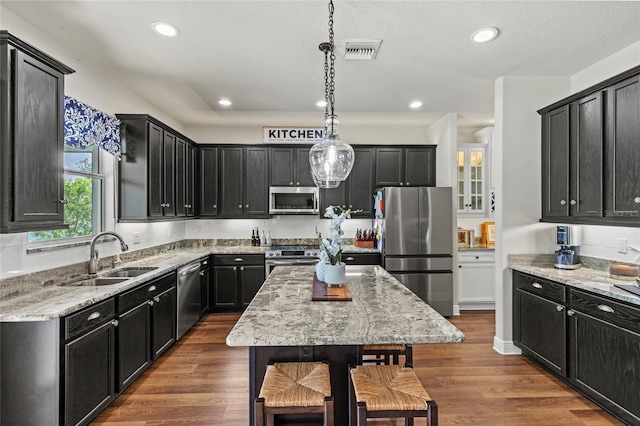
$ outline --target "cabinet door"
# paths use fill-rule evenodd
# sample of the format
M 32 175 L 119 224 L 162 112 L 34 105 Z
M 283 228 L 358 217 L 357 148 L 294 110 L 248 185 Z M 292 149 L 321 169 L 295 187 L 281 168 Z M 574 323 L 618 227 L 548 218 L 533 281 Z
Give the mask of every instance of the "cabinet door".
M 109 322 L 66 344 L 64 348 L 64 408 L 64 421 L 67 426 L 82 424 L 87 424 L 111 403 L 114 399 L 115 353 L 115 329 L 113 323 Z
M 210 284 L 209 279 L 210 273 L 210 269 L 206 268 L 200 272 L 200 284 L 201 292 L 200 290 L 201 298 L 201 316 L 205 314 L 209 311 L 210 303 L 209 305 L 210 297 Z
M 176 216 L 175 183 L 175 160 L 176 136 L 164 130 L 163 137 L 163 166 L 162 170 L 163 178 L 163 200 L 164 206 L 162 215 L 171 217 Z
M 164 147 L 163 132 L 162 128 L 152 123 L 148 123 L 148 216 L 156 218 L 163 216 L 164 193 L 163 184 L 163 153 Z
M 327 207 L 332 206 L 336 207 L 339 206 L 343 208 L 347 208 L 347 189 L 349 177 L 346 181 L 341 183 L 337 188 L 325 189 L 320 189 L 320 206 L 319 213 L 322 218 Z
M 416 186 L 435 186 L 436 174 L 435 147 L 418 147 L 416 148 L 405 148 L 405 166 L 404 179 L 405 185 Z
M 147 300 L 141 304 L 130 310 L 118 316 L 117 338 L 118 342 L 118 391 L 121 392 L 133 383 L 148 367 L 151 363 L 150 338 L 150 306 Z
M 244 174 L 246 186 L 244 191 L 245 201 L 243 212 L 245 216 L 260 217 L 268 217 L 269 213 L 268 204 L 268 152 L 267 148 L 257 147 L 247 147 L 245 152 L 246 158 Z
M 570 165 L 571 180 L 570 199 L 570 212 L 572 216 L 590 216 L 601 217 L 603 213 L 603 177 L 604 167 L 603 152 L 604 148 L 603 141 L 604 132 L 602 98 L 601 92 L 597 92 L 571 104 L 571 123 L 572 127 Z
M 565 378 L 567 374 L 566 331 L 565 306 L 516 287 L 514 291 L 514 343 L 523 350 L 526 355 L 530 356 L 545 366 L 551 371 Z
M 373 218 L 373 201 L 374 179 L 374 149 L 354 149 L 355 157 L 355 162 L 352 170 L 346 182 L 348 197 L 348 207 L 355 210 L 360 209 L 363 211 L 352 216 L 354 217 L 369 217 Z
M 542 118 L 542 205 L 542 217 L 567 217 L 569 213 L 569 129 L 569 104 L 561 107 L 544 114 Z
M 215 266 L 213 270 L 213 309 L 234 309 L 237 307 L 238 299 L 237 272 L 238 267 L 234 266 Z
M 607 206 L 608 214 L 616 219 L 627 219 L 638 224 L 640 212 L 640 161 L 640 76 L 634 76 L 615 85 L 607 90 L 607 134 L 608 138 L 607 147 L 607 194 Z
M 197 151 L 196 147 L 191 144 L 187 144 L 186 154 L 185 187 L 186 216 L 190 217 L 194 216 L 197 208 L 196 191 Z
M 199 186 L 200 190 L 199 213 L 200 217 L 215 217 L 218 213 L 218 149 L 215 147 L 200 147 L 200 179 Z
M 309 153 L 311 148 L 310 147 L 306 148 L 298 148 L 295 150 L 296 154 L 296 170 L 297 174 L 295 182 L 296 186 L 315 186 L 313 179 L 310 165 L 309 160 Z
M 152 327 L 151 330 L 151 356 L 153 360 L 157 359 L 170 347 L 175 343 L 176 337 L 176 288 L 174 287 L 169 290 L 153 298 L 153 304 L 151 310 Z
M 403 148 L 376 148 L 375 185 L 377 187 L 390 186 L 396 186 L 404 183 L 404 169 Z
M 495 309 L 495 302 L 494 265 L 490 263 L 459 263 L 457 279 L 458 285 L 457 293 L 458 295 L 458 303 L 461 310 L 468 309 Z
M 243 172 L 243 149 L 240 147 L 220 147 L 220 201 L 221 205 L 219 210 L 221 214 L 226 217 L 241 217 L 243 212 L 243 191 L 244 187 Z
M 571 359 L 571 383 L 591 398 L 631 424 L 640 424 L 640 400 L 638 396 L 640 392 L 640 335 L 615 326 L 586 314 L 576 311 L 571 317 L 570 321 L 571 341 L 570 347 Z
M 249 266 L 239 266 L 239 273 L 240 305 L 242 309 L 246 308 L 250 303 L 264 282 L 265 280 L 265 269 L 264 265 L 251 265 Z
M 188 144 L 184 141 L 178 138 L 176 141 L 175 152 L 175 204 L 176 216 L 181 217 L 185 217 L 187 214 L 187 148 Z
M 15 85 L 12 89 L 13 93 L 14 109 L 13 177 L 14 181 L 13 196 L 13 220 L 22 225 L 50 224 L 54 228 L 64 224 L 64 212 L 63 153 L 63 112 L 64 80 L 62 74 L 18 50 L 11 50 L 15 67 Z
M 295 152 L 293 148 L 270 148 L 270 181 L 272 186 L 295 186 L 294 167 L 296 167 L 295 160 Z

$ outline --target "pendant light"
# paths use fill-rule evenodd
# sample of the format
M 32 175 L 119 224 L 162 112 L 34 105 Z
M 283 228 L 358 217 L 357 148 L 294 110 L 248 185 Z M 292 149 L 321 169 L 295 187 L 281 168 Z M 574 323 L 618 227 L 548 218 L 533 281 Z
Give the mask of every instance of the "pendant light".
M 313 179 L 318 188 L 334 188 L 347 178 L 353 166 L 355 160 L 354 149 L 342 140 L 338 134 L 339 122 L 334 112 L 334 77 L 335 73 L 334 66 L 335 60 L 333 22 L 334 5 L 332 0 L 329 0 L 329 42 L 320 43 L 319 48 L 325 55 L 325 135 L 321 141 L 312 146 L 309 154 L 309 158 Z

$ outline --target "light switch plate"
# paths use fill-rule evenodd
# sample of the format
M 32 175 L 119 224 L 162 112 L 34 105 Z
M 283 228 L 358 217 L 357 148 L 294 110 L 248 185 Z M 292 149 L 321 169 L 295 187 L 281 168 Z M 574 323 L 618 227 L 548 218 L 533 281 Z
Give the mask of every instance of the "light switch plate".
M 140 232 L 134 232 L 133 235 L 133 244 L 139 244 L 140 242 Z
M 618 241 L 618 253 L 626 254 L 627 252 L 627 239 L 623 238 L 619 238 Z

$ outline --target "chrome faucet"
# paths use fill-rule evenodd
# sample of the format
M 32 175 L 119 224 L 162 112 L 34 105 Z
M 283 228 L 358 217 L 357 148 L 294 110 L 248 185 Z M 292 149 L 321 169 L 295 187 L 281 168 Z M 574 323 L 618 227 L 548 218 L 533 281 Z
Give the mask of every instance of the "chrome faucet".
M 88 267 L 88 273 L 94 275 L 98 272 L 99 261 L 98 254 L 95 248 L 96 241 L 103 236 L 107 235 L 111 235 L 116 237 L 120 241 L 121 249 L 123 252 L 128 250 L 128 247 L 124 240 L 120 235 L 115 232 L 110 231 L 107 231 L 96 234 L 92 239 L 90 245 L 90 257 Z

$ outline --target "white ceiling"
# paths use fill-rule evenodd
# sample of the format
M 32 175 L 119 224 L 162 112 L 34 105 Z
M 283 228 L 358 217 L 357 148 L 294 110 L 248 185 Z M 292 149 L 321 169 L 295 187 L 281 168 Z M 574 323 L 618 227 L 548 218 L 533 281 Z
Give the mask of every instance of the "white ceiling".
M 449 112 L 459 112 L 462 121 L 471 125 L 489 124 L 493 116 L 495 80 L 501 76 L 546 75 L 571 75 L 640 39 L 640 1 L 361 1 L 335 0 L 336 81 L 336 110 L 342 121 L 363 122 L 428 123 Z M 1 0 L 4 7 L 48 35 L 78 52 L 78 56 L 92 55 L 143 98 L 184 125 L 263 125 L 266 117 L 287 117 L 290 125 L 323 115 L 315 103 L 324 97 L 324 57 L 317 46 L 328 39 L 328 1 L 226 1 L 212 0 L 190 1 L 55 1 Z M 375 61 L 346 61 L 341 58 L 345 39 L 383 39 Z M 471 32 L 488 25 L 500 28 L 500 37 L 487 44 L 470 43 Z M 150 26 L 153 21 L 167 21 L 179 27 L 181 35 L 173 40 L 152 33 Z M 411 111 L 407 104 L 416 99 L 426 103 L 419 111 Z M 216 104 L 222 96 L 233 100 L 233 106 L 225 108 Z

